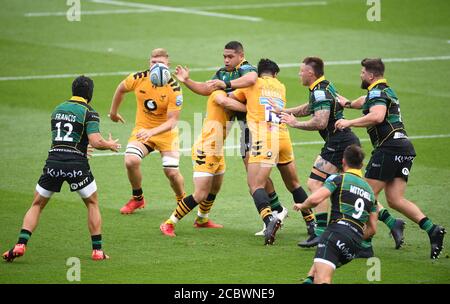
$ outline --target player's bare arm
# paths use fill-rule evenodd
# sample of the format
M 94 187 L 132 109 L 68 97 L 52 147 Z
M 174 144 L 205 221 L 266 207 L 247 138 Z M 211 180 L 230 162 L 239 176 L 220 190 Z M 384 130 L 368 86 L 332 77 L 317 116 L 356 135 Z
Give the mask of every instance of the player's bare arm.
M 272 107 L 273 108 L 272 112 L 279 114 L 283 112 L 285 113 L 292 114 L 296 117 L 302 117 L 310 115 L 309 107 L 308 103 L 303 104 L 296 107 L 283 109 L 278 106 L 271 98 L 267 98 L 269 103 Z
M 229 110 L 234 111 L 245 112 L 247 111 L 246 106 L 246 105 L 232 98 L 233 94 L 232 94 L 228 97 L 221 95 L 216 96 L 215 101 L 217 104 Z
M 237 79 L 231 80 L 230 83 L 230 87 L 234 89 L 250 87 L 256 83 L 258 76 L 256 72 L 250 72 L 246 74 Z M 225 82 L 221 80 L 217 79 L 214 79 L 214 80 L 207 81 L 214 86 L 215 90 L 223 90 L 227 88 Z
M 376 105 L 370 108 L 370 112 L 366 115 L 362 117 L 351 120 L 341 119 L 335 122 L 335 129 L 344 129 L 348 127 L 367 127 L 379 124 L 383 121 L 386 114 L 387 109 L 385 105 Z
M 167 113 L 167 121 L 158 126 L 154 128 L 148 129 L 142 128 L 144 129 L 140 129 L 136 135 L 136 137 L 139 141 L 144 142 L 146 141 L 153 136 L 163 133 L 172 129 L 175 128 L 178 122 L 180 114 L 181 111 L 177 110 L 179 111 L 172 111 Z
M 190 78 L 189 74 L 189 70 L 187 66 L 183 67 L 179 65 L 176 67 L 175 74 L 176 78 L 187 87 L 192 91 L 197 94 L 205 96 L 209 96 L 215 89 L 214 89 L 213 85 L 209 84 L 206 82 L 198 82 L 191 79 Z
M 317 206 L 322 202 L 329 198 L 330 197 L 332 193 L 325 187 L 321 187 L 316 191 L 309 196 L 303 203 L 293 205 L 293 209 L 296 211 L 306 211 L 316 207 Z
M 281 122 L 286 124 L 292 127 L 304 130 L 321 130 L 325 129 L 328 123 L 330 112 L 329 110 L 320 110 L 315 112 L 313 118 L 307 121 L 299 121 L 295 118 L 293 114 L 281 113 Z
M 284 112 L 293 114 L 296 117 L 305 117 L 310 115 L 310 108 L 308 103 L 306 103 L 296 107 L 285 109 Z
M 366 95 L 361 96 L 356 99 L 352 101 L 351 101 L 347 98 L 341 95 L 337 94 L 338 98 L 338 101 L 342 107 L 347 108 L 357 109 L 361 109 L 365 102 Z
M 370 213 L 368 222 L 366 223 L 364 231 L 364 235 L 363 237 L 364 239 L 368 239 L 372 237 L 376 234 L 377 229 L 378 213 L 379 212 L 372 212 L 374 213 Z
M 119 144 L 119 139 L 113 139 L 111 133 L 109 133 L 109 137 L 108 140 L 104 139 L 100 133 L 93 133 L 88 135 L 89 143 L 92 147 L 98 150 L 110 150 L 116 152 L 118 152 L 121 147 L 120 142 Z
M 125 123 L 125 121 L 122 117 L 118 112 L 119 107 L 123 100 L 124 96 L 128 91 L 125 86 L 125 84 L 123 80 L 118 86 L 114 94 L 110 110 L 108 117 L 114 122 L 118 122 Z

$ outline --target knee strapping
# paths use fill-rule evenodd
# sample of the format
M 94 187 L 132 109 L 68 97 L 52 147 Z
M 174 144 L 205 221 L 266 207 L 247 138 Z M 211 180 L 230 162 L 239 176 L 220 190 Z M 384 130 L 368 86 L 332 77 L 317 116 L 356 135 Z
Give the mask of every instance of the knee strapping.
M 177 158 L 172 157 L 168 156 L 163 156 L 162 158 L 162 162 L 163 168 L 168 169 L 178 169 L 179 165 L 179 159 Z

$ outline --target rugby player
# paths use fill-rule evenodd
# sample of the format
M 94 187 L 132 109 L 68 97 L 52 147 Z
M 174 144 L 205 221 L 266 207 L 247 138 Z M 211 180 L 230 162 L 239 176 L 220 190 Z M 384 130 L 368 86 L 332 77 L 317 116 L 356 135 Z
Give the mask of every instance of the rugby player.
M 356 257 L 361 248 L 362 240 L 372 237 L 376 233 L 377 215 L 375 196 L 369 184 L 363 179 L 361 169 L 363 165 L 364 153 L 359 146 L 352 144 L 344 150 L 342 164 L 344 173 L 330 175 L 321 188 L 312 193 L 303 204 L 294 204 L 294 210 L 299 211 L 312 208 L 331 197 L 331 208 L 330 223 L 321 237 L 316 252 L 313 265 L 304 283 L 330 284 L 336 268 L 346 264 Z
M 386 199 L 390 207 L 401 213 L 417 224 L 423 230 L 427 232 L 431 244 L 430 258 L 435 259 L 439 257 L 443 247 L 443 241 L 446 231 L 444 227 L 435 224 L 422 212 L 418 206 L 404 197 L 410 172 L 416 153 L 413 145 L 409 139 L 401 116 L 399 99 L 384 77 L 385 66 L 380 58 L 372 59 L 367 58 L 362 60 L 361 79 L 361 89 L 367 89 L 367 95 L 352 102 L 343 97 L 341 102 L 349 108 L 362 109 L 363 116 L 352 120 L 339 119 L 335 124 L 336 129 L 344 129 L 350 127 L 366 127 L 374 149 L 366 169 L 365 178 L 371 186 L 377 198 L 381 191 L 384 190 Z M 385 222 L 388 226 L 392 225 L 391 217 L 387 209 L 381 209 L 379 213 L 379 219 Z M 366 252 L 373 255 L 373 250 L 370 241 L 366 246 Z
M 203 126 L 202 133 L 192 150 L 192 157 L 194 165 L 194 182 L 196 191 L 193 195 L 196 205 L 190 198 L 188 203 L 183 206 L 180 201 L 177 208 L 178 212 L 174 211 L 170 218 L 161 225 L 161 232 L 174 237 L 174 225 L 199 203 L 199 207 L 194 226 L 200 228 L 219 228 L 223 226 L 215 223 L 208 218 L 215 199 L 222 183 L 225 170 L 225 162 L 223 156 L 222 145 L 231 124 L 226 123 L 237 119 L 241 128 L 241 154 L 246 166 L 248 157 L 249 133 L 245 119 L 245 113 L 240 115 L 238 111 L 232 112 L 226 111 L 215 103 L 216 96 L 226 95 L 237 88 L 246 87 L 255 83 L 257 78 L 256 69 L 246 61 L 242 44 L 237 41 L 231 41 L 225 45 L 223 54 L 224 66 L 217 71 L 209 82 L 198 82 L 190 78 L 188 68 L 180 66 L 176 68 L 176 77 L 192 91 L 197 94 L 204 96 L 209 96 L 207 103 L 207 114 Z M 274 210 L 279 210 L 279 217 L 283 219 L 287 213 L 287 208 L 282 207 L 270 179 L 266 187 L 271 194 L 271 203 Z M 245 111 L 245 106 L 241 106 L 240 110 Z
M 101 229 L 102 221 L 98 201 L 96 183 L 88 162 L 87 154 L 88 144 L 97 149 L 117 152 L 120 147 L 118 140 L 113 140 L 110 133 L 108 141 L 102 137 L 99 130 L 99 116 L 90 105 L 93 95 L 94 83 L 89 77 L 79 76 L 72 82 L 72 97 L 56 107 L 51 116 L 51 124 L 52 142 L 44 168 L 36 187 L 32 205 L 25 215 L 17 244 L 10 250 L 4 253 L 3 258 L 10 263 L 16 258 L 24 255 L 28 241 L 37 227 L 41 213 L 55 192 L 60 192 L 63 183 L 68 182 L 71 192 L 76 191 L 82 199 L 88 210 L 88 226 L 91 237 L 93 251 L 91 256 L 92 260 L 101 260 L 110 258 L 102 251 L 102 238 Z
M 251 153 L 249 157 L 247 178 L 249 189 L 261 218 L 266 225 L 265 236 L 265 244 L 270 245 L 274 243 L 276 233 L 280 226 L 281 220 L 273 216 L 270 207 L 270 198 L 265 188 L 266 182 L 269 177 L 273 167 L 277 166 L 281 174 L 286 187 L 291 192 L 295 202 L 300 203 L 307 199 L 307 194 L 300 185 L 297 175 L 292 146 L 288 130 L 285 124 L 280 123 L 280 118 L 274 111 L 268 100 L 270 100 L 282 109 L 286 106 L 286 88 L 276 77 L 280 70 L 277 64 L 269 59 L 261 59 L 258 64 L 258 78 L 256 83 L 250 87 L 236 90 L 227 97 L 222 95 L 216 97 L 216 102 L 229 109 L 238 106 L 239 102 L 246 102 L 247 116 L 247 121 L 251 135 Z M 312 213 L 311 209 L 307 212 Z
M 334 125 L 335 121 L 343 117 L 343 108 L 338 101 L 337 96 L 337 91 L 334 85 L 324 77 L 324 63 L 322 59 L 317 57 L 306 57 L 303 61 L 300 67 L 299 75 L 302 85 L 309 88 L 309 102 L 298 106 L 294 108 L 286 109 L 281 112 L 281 122 L 285 123 L 289 126 L 303 130 L 318 131 L 325 143 L 315 161 L 307 183 L 308 189 L 312 193 L 321 188 L 326 179 L 332 174 L 338 173 L 342 168 L 342 163 L 343 153 L 346 147 L 352 144 L 360 145 L 358 137 L 352 132 L 350 128 L 335 131 Z M 315 216 L 317 224 L 307 240 L 297 243 L 301 247 L 312 247 L 317 245 L 322 234 L 327 226 L 328 218 L 328 202 L 326 200 L 316 206 L 315 210 Z M 313 117 L 307 121 L 297 121 L 295 117 L 304 117 L 310 115 Z
M 183 97 L 181 87 L 175 79 L 171 78 L 166 86 L 160 87 L 153 86 L 149 77 L 149 69 L 142 72 L 131 74 L 118 85 L 113 98 L 109 116 L 112 121 L 126 123 L 118 111 L 125 94 L 133 91 L 136 97 L 137 107 L 135 124 L 125 152 L 125 165 L 132 190 L 132 198 L 119 210 L 123 214 L 131 214 L 137 209 L 144 208 L 146 203 L 143 193 L 142 184 L 141 162 L 151 152 L 158 150 L 161 156 L 163 169 L 178 202 L 184 197 L 184 180 L 179 170 L 179 137 L 177 125 L 183 102 Z M 162 63 L 169 67 L 169 55 L 165 49 L 157 48 L 152 51 L 149 63 L 149 68 L 158 63 Z

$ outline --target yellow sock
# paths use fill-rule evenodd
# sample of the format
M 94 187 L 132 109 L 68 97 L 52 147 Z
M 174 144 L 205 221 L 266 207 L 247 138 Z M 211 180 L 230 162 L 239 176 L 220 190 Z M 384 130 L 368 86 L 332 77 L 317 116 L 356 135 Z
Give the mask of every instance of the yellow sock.
M 186 193 L 183 193 L 183 194 L 179 196 L 180 195 L 175 195 L 176 199 L 177 202 L 181 201 L 186 195 Z
M 197 216 L 196 221 L 197 223 L 202 224 L 203 224 L 209 221 L 209 218 L 207 217 L 203 217 Z
M 165 223 L 168 224 L 174 225 L 175 224 L 170 218 L 166 220 Z

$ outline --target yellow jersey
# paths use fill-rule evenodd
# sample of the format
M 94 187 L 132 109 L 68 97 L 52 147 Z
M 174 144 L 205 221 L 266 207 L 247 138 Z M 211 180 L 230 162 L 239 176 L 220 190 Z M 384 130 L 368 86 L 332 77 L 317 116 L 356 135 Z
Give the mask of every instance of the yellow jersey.
M 223 145 L 228 132 L 228 126 L 231 116 L 231 112 L 218 105 L 215 101 L 215 97 L 220 94 L 226 96 L 224 91 L 219 90 L 213 92 L 208 98 L 206 112 L 206 116 L 203 123 L 201 134 L 195 145 L 209 154 L 213 154 L 222 153 Z
M 247 112 L 247 122 L 249 126 L 256 123 L 260 124 L 266 122 L 268 127 L 273 126 L 280 127 L 280 129 L 287 129 L 286 124 L 280 124 L 280 117 L 272 112 L 273 109 L 269 102 L 269 99 L 279 107 L 283 109 L 286 107 L 286 90 L 285 85 L 280 82 L 277 78 L 266 76 L 258 78 L 256 83 L 252 86 L 247 88 L 238 89 L 233 92 L 233 94 L 239 102 L 246 102 Z
M 127 91 L 134 91 L 136 97 L 137 107 L 135 123 L 136 127 L 147 128 L 153 128 L 158 126 L 167 121 L 167 113 L 181 110 L 183 102 L 183 97 L 181 88 L 178 82 L 172 77 L 166 85 L 162 87 L 157 87 L 152 84 L 149 78 L 149 70 L 132 74 L 130 74 L 123 82 Z

